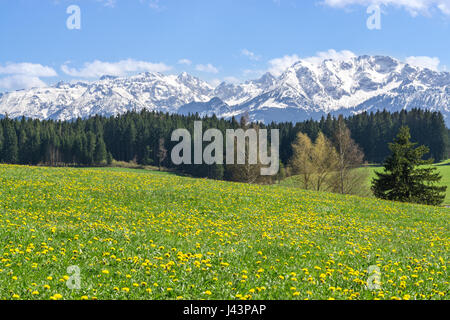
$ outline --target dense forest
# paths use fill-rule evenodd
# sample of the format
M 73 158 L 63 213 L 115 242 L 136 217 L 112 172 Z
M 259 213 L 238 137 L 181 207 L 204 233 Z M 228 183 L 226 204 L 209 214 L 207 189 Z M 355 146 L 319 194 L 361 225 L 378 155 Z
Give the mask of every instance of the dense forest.
M 192 132 L 194 120 L 203 120 L 203 129 L 216 128 L 223 132 L 227 129 L 237 129 L 242 125 L 236 119 L 226 120 L 215 117 L 200 118 L 196 115 L 186 116 L 144 111 L 138 112 L 131 112 L 113 117 L 96 116 L 88 119 L 78 119 L 74 121 L 42 121 L 22 118 L 18 119 L 4 118 L 0 120 L 0 163 L 60 166 L 83 166 L 104 165 L 115 160 L 128 162 L 133 161 L 139 164 L 162 166 L 169 168 L 175 168 L 170 159 L 170 151 L 177 142 L 171 142 L 171 134 L 175 129 L 186 128 Z M 445 159 L 450 149 L 448 145 L 448 133 L 441 113 L 416 109 L 411 111 L 366 113 L 359 114 L 345 119 L 345 123 L 350 130 L 352 137 L 365 154 L 365 160 L 370 163 L 381 163 L 389 154 L 388 143 L 393 140 L 401 126 L 407 125 L 411 130 L 412 140 L 430 148 L 429 156 L 438 161 Z M 328 137 L 337 125 L 337 119 L 329 115 L 318 121 L 309 120 L 297 123 L 273 123 L 268 125 L 258 124 L 259 128 L 280 129 L 280 161 L 286 166 L 292 155 L 292 144 L 299 132 L 306 133 L 313 141 L 321 131 Z M 179 166 L 177 169 L 196 176 L 220 178 L 227 177 L 226 166 Z

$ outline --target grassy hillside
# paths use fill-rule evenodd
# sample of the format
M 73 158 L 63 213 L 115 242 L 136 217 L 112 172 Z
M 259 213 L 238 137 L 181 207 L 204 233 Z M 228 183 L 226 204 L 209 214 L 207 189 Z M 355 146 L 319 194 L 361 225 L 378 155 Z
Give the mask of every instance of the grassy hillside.
M 447 186 L 447 195 L 444 204 L 446 205 L 450 205 L 450 160 L 446 160 L 448 161 L 433 165 L 436 166 L 443 177 L 441 181 L 441 185 Z M 372 166 L 364 168 L 358 169 L 359 170 L 363 170 L 367 172 L 367 183 L 364 189 L 362 189 L 360 195 L 368 196 L 373 198 L 373 196 L 370 190 L 371 184 L 372 179 L 375 178 L 375 171 L 381 171 L 384 169 L 379 166 Z M 281 184 L 282 186 L 291 187 L 297 187 L 300 185 L 296 180 L 296 176 L 290 177 L 282 181 Z
M 293 188 L 249 185 L 185 178 L 164 174 L 136 170 L 66 169 L 25 167 L 0 165 L 0 299 L 330 299 L 448 299 L 449 278 L 448 271 L 450 209 L 385 202 L 371 199 L 301 191 Z M 381 278 L 380 289 L 368 290 L 367 281 L 371 282 L 367 271 L 370 266 L 378 266 Z M 81 290 L 70 290 L 65 283 L 72 280 L 69 266 L 79 266 L 81 278 Z

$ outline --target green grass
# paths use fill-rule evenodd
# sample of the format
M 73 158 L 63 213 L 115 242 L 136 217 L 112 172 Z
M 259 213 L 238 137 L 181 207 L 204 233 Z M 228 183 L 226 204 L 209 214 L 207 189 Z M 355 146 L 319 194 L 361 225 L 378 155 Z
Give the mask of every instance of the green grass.
M 444 205 L 450 205 L 450 160 L 446 161 L 435 165 L 443 177 L 440 184 L 448 187 L 445 200 Z M 371 181 L 376 177 L 375 171 L 381 171 L 384 169 L 380 166 L 370 166 L 363 168 L 357 170 L 362 170 L 367 172 L 367 183 L 364 189 L 362 189 L 360 195 L 368 196 L 373 198 L 373 196 L 370 190 L 371 185 Z M 291 187 L 298 187 L 299 183 L 296 180 L 296 176 L 290 177 L 282 181 L 281 184 L 282 186 Z
M 447 194 L 445 202 L 446 205 L 450 205 L 450 160 L 449 160 L 445 162 L 437 165 L 438 168 L 443 177 L 442 180 L 442 185 L 446 185 L 448 187 L 447 190 Z
M 0 299 L 330 299 L 448 299 L 449 218 L 450 209 L 386 202 L 373 199 L 312 192 L 278 186 L 260 186 L 187 178 L 156 172 L 122 169 L 91 169 L 43 168 L 0 165 Z M 79 266 L 82 288 L 74 291 L 65 285 L 70 276 L 69 266 Z M 367 269 L 376 265 L 380 272 L 380 289 L 368 290 L 367 283 L 371 279 Z
M 172 175 L 172 173 L 165 171 L 151 170 L 145 169 L 129 168 L 109 167 L 97 167 L 95 168 L 89 168 L 89 170 L 107 171 L 114 172 L 124 172 L 147 174 L 151 171 L 152 174 L 159 175 Z

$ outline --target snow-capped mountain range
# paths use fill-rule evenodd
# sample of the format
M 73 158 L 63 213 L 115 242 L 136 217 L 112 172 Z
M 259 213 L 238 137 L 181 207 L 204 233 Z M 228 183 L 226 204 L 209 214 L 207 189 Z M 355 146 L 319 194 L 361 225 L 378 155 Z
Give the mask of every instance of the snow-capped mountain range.
M 314 63 L 303 59 L 290 67 L 279 78 L 267 73 L 259 79 L 239 84 L 223 83 L 214 88 L 208 83 L 186 73 L 178 75 L 165 75 L 158 73 L 145 73 L 129 77 L 120 78 L 105 76 L 96 82 L 60 83 L 50 87 L 22 90 L 0 94 L 0 115 L 7 115 L 12 118 L 24 116 L 32 118 L 45 119 L 69 120 L 79 117 L 85 118 L 97 114 L 107 116 L 123 113 L 129 110 L 151 110 L 185 114 L 196 113 L 227 118 L 234 116 L 238 117 L 246 113 L 254 120 L 266 122 L 301 121 L 311 118 L 316 119 L 329 113 L 349 115 L 365 111 L 387 110 L 396 111 L 404 109 L 421 108 L 442 112 L 446 118 L 447 126 L 450 126 L 450 73 L 433 71 L 429 69 L 413 66 L 385 56 L 362 56 L 345 60 L 326 60 L 320 63 Z

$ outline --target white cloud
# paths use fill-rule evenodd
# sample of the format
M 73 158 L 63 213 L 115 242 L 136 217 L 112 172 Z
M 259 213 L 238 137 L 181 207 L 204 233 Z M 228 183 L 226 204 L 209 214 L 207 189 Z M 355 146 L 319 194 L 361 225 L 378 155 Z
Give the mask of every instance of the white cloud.
M 178 62 L 178 64 L 189 65 L 193 64 L 192 63 L 192 61 L 188 59 L 180 59 Z
M 257 61 L 260 60 L 260 56 L 258 56 L 254 53 L 250 51 L 247 49 L 243 49 L 241 52 L 242 55 L 247 57 L 251 60 Z
M 303 59 L 304 60 L 310 63 L 315 64 L 320 64 L 324 61 L 329 59 L 341 61 L 344 61 L 357 57 L 354 53 L 348 50 L 337 51 L 333 49 L 330 49 L 330 50 L 316 53 L 316 56 L 310 57 Z
M 196 66 L 196 70 L 201 72 L 212 73 L 216 74 L 219 73 L 219 72 L 218 68 L 217 68 L 211 64 L 203 65 L 204 64 L 199 64 L 197 65 Z
M 39 77 L 32 76 L 28 76 L 19 74 L 18 75 L 14 75 L 2 78 L 0 78 L 0 88 L 3 88 L 7 90 L 28 89 L 36 87 L 45 87 L 46 83 L 42 81 Z
M 0 65 L 0 74 L 7 76 L 0 79 L 0 88 L 10 90 L 23 89 L 27 89 L 35 87 L 41 87 L 46 86 L 46 83 L 39 78 L 44 77 L 53 77 L 58 76 L 56 72 L 53 68 L 39 64 L 27 63 L 9 63 L 4 66 Z
M 434 71 L 439 71 L 440 59 L 436 57 L 418 56 L 412 56 L 407 58 L 406 58 L 405 62 L 411 65 L 430 69 Z
M 41 64 L 25 63 L 10 63 L 3 66 L 0 65 L 0 74 L 19 75 L 24 75 L 38 77 L 52 77 L 57 76 L 56 70 L 47 66 L 42 66 Z
M 369 6 L 373 4 L 398 7 L 403 8 L 410 12 L 414 16 L 420 14 L 429 14 L 432 9 L 437 9 L 441 11 L 444 15 L 450 15 L 450 0 L 323 0 L 322 3 L 331 7 L 340 8 L 344 8 L 351 5 L 356 5 Z
M 283 57 L 270 60 L 269 63 L 270 67 L 268 71 L 274 75 L 275 76 L 279 76 L 287 69 L 295 63 L 299 61 L 300 59 L 299 55 L 293 54 L 295 55 L 286 55 Z
M 71 68 L 66 64 L 62 65 L 61 69 L 64 73 L 73 77 L 90 78 L 98 78 L 105 75 L 120 76 L 126 76 L 133 73 L 148 72 L 163 72 L 168 71 L 172 68 L 162 63 L 154 63 L 143 61 L 138 61 L 131 59 L 114 62 L 105 62 L 97 60 L 91 62 L 85 63 L 81 69 Z

